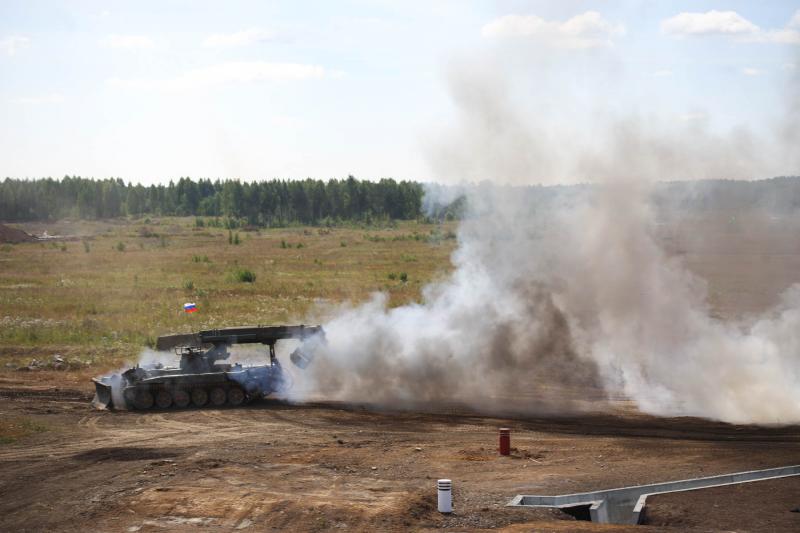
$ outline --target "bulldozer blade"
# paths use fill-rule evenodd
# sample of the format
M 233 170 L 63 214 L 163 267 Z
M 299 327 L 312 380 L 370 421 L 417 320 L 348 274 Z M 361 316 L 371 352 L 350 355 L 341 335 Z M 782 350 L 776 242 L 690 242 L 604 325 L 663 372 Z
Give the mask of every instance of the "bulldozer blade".
M 292 363 L 296 366 L 301 369 L 306 369 L 313 359 L 312 355 L 305 352 L 299 347 L 290 354 L 290 359 Z
M 91 404 L 98 410 L 113 409 L 112 388 L 110 384 L 103 383 L 95 378 L 94 380 L 96 392 Z

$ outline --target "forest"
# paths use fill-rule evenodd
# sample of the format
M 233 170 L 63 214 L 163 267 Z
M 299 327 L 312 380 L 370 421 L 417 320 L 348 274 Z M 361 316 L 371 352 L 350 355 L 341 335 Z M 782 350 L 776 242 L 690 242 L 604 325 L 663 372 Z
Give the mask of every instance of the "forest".
M 59 180 L 50 178 L 31 180 L 7 178 L 0 182 L 0 220 L 12 222 L 69 218 L 98 219 L 149 214 L 208 217 L 220 217 L 262 227 L 278 227 L 293 224 L 333 224 L 345 221 L 370 221 L 376 219 L 408 220 L 420 217 L 423 187 L 420 183 L 387 179 L 376 181 L 360 180 L 351 176 L 341 180 L 275 180 L 251 182 L 232 180 L 191 179 L 187 177 L 164 184 L 143 185 L 124 182 L 120 179 L 90 179 L 73 176 L 66 176 Z

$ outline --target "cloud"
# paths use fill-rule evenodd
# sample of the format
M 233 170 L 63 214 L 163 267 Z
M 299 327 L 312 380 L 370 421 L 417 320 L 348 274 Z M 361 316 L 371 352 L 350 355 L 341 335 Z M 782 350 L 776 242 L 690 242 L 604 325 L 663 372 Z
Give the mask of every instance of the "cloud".
M 800 44 L 800 30 L 787 28 L 788 29 L 776 30 L 772 30 L 759 33 L 746 40 L 756 42 L 774 43 L 785 44 Z
M 678 36 L 719 35 L 753 34 L 759 32 L 760 28 L 734 11 L 719 11 L 713 10 L 705 13 L 692 13 L 684 12 L 665 20 L 661 24 L 662 33 Z
M 762 71 L 758 69 L 750 67 L 746 67 L 741 69 L 741 73 L 744 75 L 749 76 L 756 76 L 761 75 Z
M 49 104 L 55 104 L 62 103 L 64 99 L 63 95 L 56 93 L 51 93 L 46 95 L 23 97 L 12 100 L 13 103 L 30 105 Z
M 546 20 L 534 15 L 508 15 L 500 17 L 483 26 L 481 33 L 483 37 L 501 39 L 523 38 L 537 41 L 547 45 L 560 48 L 579 49 L 612 46 L 614 37 L 624 35 L 625 29 L 623 25 L 609 22 L 598 13 L 594 11 L 588 11 L 582 14 L 577 15 L 564 22 Z
M 27 48 L 30 44 L 30 39 L 23 36 L 15 36 L 11 35 L 0 40 L 0 51 L 4 52 L 8 56 L 14 56 L 19 49 Z
M 245 46 L 267 41 L 274 37 L 271 33 L 255 28 L 249 29 L 230 34 L 214 34 L 205 39 L 203 46 L 215 48 L 224 48 Z
M 108 35 L 106 38 L 100 41 L 101 45 L 113 48 L 132 49 L 144 49 L 153 48 L 155 44 L 153 40 L 149 37 L 144 35 Z
M 668 77 L 673 75 L 672 71 L 668 69 L 662 69 L 656 71 L 651 74 L 655 77 Z
M 248 62 L 241 61 L 223 63 L 188 71 L 173 78 L 163 79 L 125 79 L 113 78 L 106 81 L 110 85 L 116 87 L 146 90 L 183 90 L 232 84 L 237 84 L 267 81 L 298 81 L 323 78 L 329 75 L 335 77 L 336 71 L 330 72 L 323 67 L 318 65 L 292 63 Z
M 794 14 L 787 26 L 790 28 L 796 28 L 800 29 L 800 10 L 797 10 Z
M 774 43 L 783 44 L 800 44 L 800 9 L 795 13 L 785 28 L 763 30 L 750 21 L 733 11 L 717 11 L 713 10 L 705 13 L 692 13 L 684 12 L 661 22 L 661 32 L 676 37 L 725 35 L 734 37 L 738 40 L 745 42 Z

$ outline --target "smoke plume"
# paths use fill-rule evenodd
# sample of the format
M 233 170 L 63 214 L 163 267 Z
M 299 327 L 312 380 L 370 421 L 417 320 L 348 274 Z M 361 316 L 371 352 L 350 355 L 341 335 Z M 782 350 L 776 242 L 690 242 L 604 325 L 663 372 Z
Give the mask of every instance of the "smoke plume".
M 636 115 L 602 121 L 595 129 L 603 134 L 589 145 L 579 135 L 553 138 L 512 105 L 514 95 L 496 72 L 488 79 L 476 67 L 471 77 L 460 71 L 449 78 L 460 115 L 457 126 L 428 150 L 434 167 L 443 178 L 492 179 L 496 183 L 465 187 L 468 211 L 458 230 L 458 247 L 451 258 L 455 269 L 450 278 L 427 286 L 419 303 L 388 309 L 386 297 L 378 293 L 362 305 L 341 308 L 324 324 L 328 343 L 307 374 L 306 391 L 334 398 L 396 406 L 458 402 L 485 409 L 508 408 L 527 413 L 599 407 L 592 401 L 603 395 L 630 397 L 643 412 L 666 416 L 692 415 L 739 423 L 788 423 L 800 420 L 800 287 L 790 288 L 772 310 L 746 321 L 730 322 L 711 316 L 704 281 L 693 275 L 679 259 L 667 255 L 654 236 L 656 220 L 651 199 L 654 185 L 658 180 L 770 176 L 797 155 L 790 144 L 796 135 L 797 94 L 791 94 L 786 123 L 778 139 L 762 139 L 742 126 L 724 134 L 714 134 L 701 123 L 668 127 L 655 118 Z M 545 196 L 535 188 L 497 184 L 548 181 L 553 175 L 594 183 L 590 186 L 552 188 Z

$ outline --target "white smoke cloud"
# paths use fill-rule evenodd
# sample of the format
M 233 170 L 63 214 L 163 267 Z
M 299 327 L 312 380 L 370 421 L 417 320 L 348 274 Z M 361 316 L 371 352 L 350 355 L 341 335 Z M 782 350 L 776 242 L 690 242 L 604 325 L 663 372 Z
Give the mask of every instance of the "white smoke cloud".
M 518 110 L 502 70 L 478 67 L 452 71 L 448 81 L 461 118 L 428 153 L 439 175 L 494 182 L 458 189 L 468 198 L 468 215 L 458 229 L 458 247 L 451 258 L 455 270 L 448 278 L 425 287 L 421 302 L 389 309 L 386 296 L 378 294 L 365 304 L 337 309 L 324 322 L 328 343 L 304 375 L 303 394 L 397 406 L 458 401 L 477 408 L 535 413 L 545 410 L 599 408 L 602 394 L 630 397 L 643 412 L 666 416 L 692 415 L 739 423 L 800 423 L 800 286 L 789 289 L 777 306 L 760 316 L 733 322 L 714 317 L 708 307 L 705 283 L 659 246 L 651 197 L 657 180 L 760 176 L 772 169 L 771 156 L 785 164 L 796 164 L 797 121 L 788 120 L 780 138 L 760 139 L 742 127 L 725 134 L 710 133 L 703 119 L 671 125 L 648 116 L 609 117 L 595 128 L 599 138 L 590 144 L 545 129 Z M 501 185 L 539 181 L 555 174 L 576 176 L 595 183 L 585 186 L 538 188 Z M 798 92 L 791 91 L 786 117 L 798 116 Z

